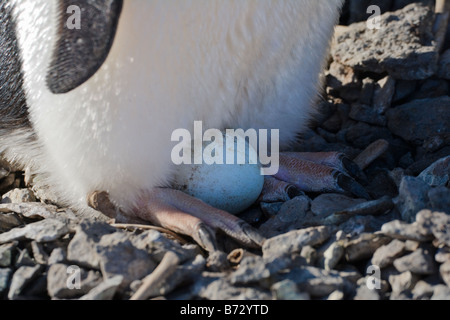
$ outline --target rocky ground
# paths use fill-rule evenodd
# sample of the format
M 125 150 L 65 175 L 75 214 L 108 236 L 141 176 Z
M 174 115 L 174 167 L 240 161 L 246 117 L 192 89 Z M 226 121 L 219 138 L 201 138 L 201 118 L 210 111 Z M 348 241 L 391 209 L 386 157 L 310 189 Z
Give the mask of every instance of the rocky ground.
M 221 239 L 224 253 L 209 255 L 187 239 L 148 227 L 116 225 L 99 220 L 92 221 L 79 218 L 69 209 L 56 206 L 44 187 L 28 185 L 30 177 L 5 163 L 0 164 L 0 192 L 3 196 L 0 206 L 0 297 L 7 299 L 138 299 L 146 298 L 195 299 L 450 299 L 450 45 L 448 29 L 448 14 L 435 14 L 434 1 L 423 1 L 403 7 L 412 1 L 349 1 L 340 24 L 354 24 L 339 27 L 331 53 L 330 64 L 325 74 L 326 89 L 321 103 L 322 115 L 301 138 L 294 149 L 298 151 L 343 151 L 358 162 L 367 177 L 366 188 L 374 200 L 369 201 L 338 194 L 309 194 L 269 203 L 261 203 L 243 213 L 241 217 L 256 227 L 268 238 L 261 250 L 247 250 L 226 239 Z M 369 30 L 364 20 L 369 2 L 379 4 L 385 14 L 381 18 L 379 30 Z

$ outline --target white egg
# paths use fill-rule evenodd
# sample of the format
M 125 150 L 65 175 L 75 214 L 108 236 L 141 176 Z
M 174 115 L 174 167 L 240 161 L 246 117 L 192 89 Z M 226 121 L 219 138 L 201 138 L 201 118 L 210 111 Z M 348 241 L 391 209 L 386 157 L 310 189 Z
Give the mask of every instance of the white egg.
M 261 173 L 261 167 L 259 163 L 256 150 L 241 136 L 230 136 L 223 133 L 223 141 L 204 142 L 202 153 L 196 153 L 193 159 L 202 164 L 184 164 L 177 166 L 177 172 L 175 178 L 173 187 L 201 200 L 216 208 L 221 209 L 233 214 L 239 213 L 251 206 L 258 198 L 262 190 L 264 182 L 264 177 Z M 234 144 L 226 145 L 227 138 L 229 142 L 234 140 Z M 222 159 L 223 164 L 218 164 L 216 159 Z M 224 151 L 220 155 L 220 150 Z M 240 164 L 237 159 L 241 159 Z

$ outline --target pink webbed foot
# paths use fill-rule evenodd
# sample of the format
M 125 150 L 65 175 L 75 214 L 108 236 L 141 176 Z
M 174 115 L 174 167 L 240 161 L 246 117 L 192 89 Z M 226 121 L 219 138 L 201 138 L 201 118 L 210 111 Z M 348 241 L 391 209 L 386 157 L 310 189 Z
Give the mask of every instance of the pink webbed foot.
M 334 152 L 312 153 L 302 153 L 289 152 L 280 154 L 280 165 L 278 173 L 273 177 L 266 177 L 263 192 L 259 200 L 262 201 L 274 199 L 285 200 L 291 198 L 301 191 L 317 193 L 328 192 L 348 193 L 361 198 L 370 199 L 369 195 L 362 185 L 358 181 L 365 182 L 365 177 L 359 167 L 343 154 Z
M 89 204 L 96 209 L 119 222 L 130 223 L 140 222 L 149 223 L 190 237 L 206 250 L 212 252 L 217 250 L 216 233 L 219 230 L 249 248 L 256 248 L 260 247 L 265 239 L 251 226 L 237 217 L 226 212 L 215 208 L 207 204 L 202 201 L 177 190 L 166 188 L 154 188 L 141 194 L 141 196 L 131 212 L 123 213 L 116 210 L 109 201 L 108 195 L 105 193 L 94 192 L 89 198 Z

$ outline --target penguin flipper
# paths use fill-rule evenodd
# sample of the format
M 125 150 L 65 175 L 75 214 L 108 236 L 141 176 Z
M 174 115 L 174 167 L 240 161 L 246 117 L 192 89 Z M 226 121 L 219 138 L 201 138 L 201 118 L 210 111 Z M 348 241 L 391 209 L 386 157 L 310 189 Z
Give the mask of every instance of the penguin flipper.
M 112 46 L 120 16 L 122 10 L 123 0 L 61 0 L 59 8 L 58 38 L 51 63 L 47 75 L 47 85 L 50 91 L 55 94 L 59 94 L 66 93 L 76 88 L 85 82 L 96 73 L 106 59 Z M 79 29 L 77 29 L 76 24 L 69 26 L 72 9 L 74 9 L 73 13 L 76 14 L 79 7 Z

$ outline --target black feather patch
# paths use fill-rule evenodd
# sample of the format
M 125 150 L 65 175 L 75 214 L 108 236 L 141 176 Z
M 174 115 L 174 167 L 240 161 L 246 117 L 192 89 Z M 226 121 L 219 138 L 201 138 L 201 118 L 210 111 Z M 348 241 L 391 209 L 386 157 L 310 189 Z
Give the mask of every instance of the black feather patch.
M 13 8 L 9 0 L 0 0 L 0 130 L 14 131 L 13 130 L 31 126 L 29 120 L 25 94 L 23 84 L 22 64 L 18 42 L 16 35 L 16 27 L 12 12 Z
M 51 92 L 55 94 L 59 94 L 66 93 L 76 88 L 85 82 L 97 72 L 104 62 L 108 55 L 113 43 L 123 4 L 123 0 L 60 0 L 60 8 L 59 6 L 60 17 L 58 29 L 58 39 L 51 64 L 47 76 L 47 84 Z M 78 9 L 75 11 L 68 10 L 68 7 Z

